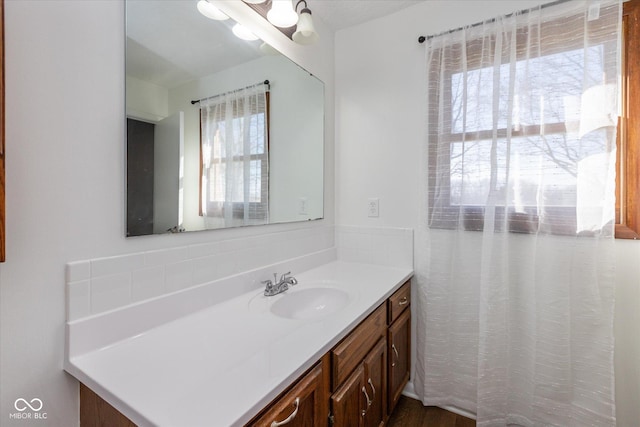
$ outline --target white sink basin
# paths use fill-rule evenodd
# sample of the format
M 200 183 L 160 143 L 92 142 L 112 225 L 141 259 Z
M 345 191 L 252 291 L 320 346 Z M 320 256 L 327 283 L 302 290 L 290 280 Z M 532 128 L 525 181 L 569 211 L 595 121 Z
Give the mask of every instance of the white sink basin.
M 290 319 L 315 319 L 325 317 L 337 312 L 346 306 L 349 302 L 350 298 L 348 293 L 342 290 L 334 288 L 309 288 L 297 290 L 295 292 L 289 291 L 271 305 L 270 311 L 277 316 Z

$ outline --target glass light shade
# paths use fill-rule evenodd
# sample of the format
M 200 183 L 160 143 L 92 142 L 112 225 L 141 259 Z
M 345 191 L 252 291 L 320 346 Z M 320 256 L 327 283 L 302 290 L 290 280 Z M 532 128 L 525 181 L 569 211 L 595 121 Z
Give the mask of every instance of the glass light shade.
M 197 4 L 197 8 L 200 13 L 208 18 L 216 20 L 226 20 L 230 18 L 207 0 L 199 0 Z
M 283 28 L 287 28 L 296 24 L 298 20 L 298 16 L 293 7 L 292 0 L 272 0 L 272 6 L 267 15 L 268 20 L 275 26 Z
M 237 23 L 232 27 L 232 32 L 239 38 L 243 40 L 251 41 L 256 40 L 259 38 L 245 27 L 238 23 Z
M 264 3 L 267 0 L 243 0 L 245 3 L 256 4 Z
M 315 43 L 318 40 L 319 36 L 314 27 L 312 19 L 310 10 L 305 8 L 301 12 L 297 25 L 297 28 L 295 32 L 292 37 L 293 40 L 298 43 L 303 45 L 307 45 Z

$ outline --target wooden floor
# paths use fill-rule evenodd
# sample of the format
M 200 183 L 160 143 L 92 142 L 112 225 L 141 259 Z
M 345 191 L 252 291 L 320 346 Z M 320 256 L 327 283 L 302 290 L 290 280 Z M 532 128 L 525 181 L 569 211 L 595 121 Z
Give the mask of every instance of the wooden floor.
M 437 407 L 430 406 L 426 407 L 419 401 L 403 396 L 402 395 L 388 422 L 387 427 L 476 427 L 475 420 L 464 417 Z

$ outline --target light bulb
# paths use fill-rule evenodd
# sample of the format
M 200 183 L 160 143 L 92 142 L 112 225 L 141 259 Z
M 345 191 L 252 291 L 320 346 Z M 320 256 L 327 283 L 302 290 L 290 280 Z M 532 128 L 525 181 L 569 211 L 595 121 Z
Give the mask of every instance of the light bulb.
M 232 32 L 239 38 L 243 40 L 251 41 L 256 40 L 259 38 L 245 27 L 238 23 L 237 23 L 232 27 Z
M 271 10 L 267 13 L 267 17 L 270 22 L 277 27 L 286 28 L 290 27 L 296 24 L 298 20 L 298 16 L 293 7 L 291 0 L 273 0 Z
M 199 0 L 197 4 L 197 8 L 200 13 L 208 18 L 216 20 L 226 20 L 230 18 L 207 0 Z

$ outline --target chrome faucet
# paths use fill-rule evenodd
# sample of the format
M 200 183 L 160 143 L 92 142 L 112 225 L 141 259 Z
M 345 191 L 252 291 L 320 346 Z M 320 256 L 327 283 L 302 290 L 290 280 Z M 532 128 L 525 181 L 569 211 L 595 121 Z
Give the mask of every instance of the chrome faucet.
M 264 293 L 265 296 L 273 296 L 286 291 L 289 289 L 289 285 L 293 286 L 299 282 L 293 276 L 289 276 L 292 272 L 287 272 L 281 276 L 279 282 L 277 279 L 277 273 L 274 273 L 274 277 L 273 281 L 271 280 L 262 281 L 262 284 L 265 284 L 265 288 Z

